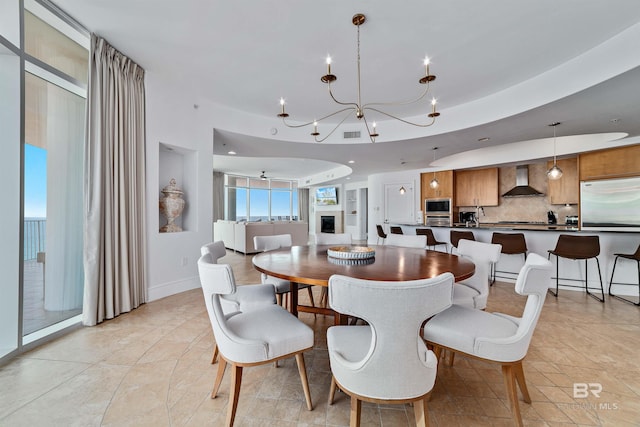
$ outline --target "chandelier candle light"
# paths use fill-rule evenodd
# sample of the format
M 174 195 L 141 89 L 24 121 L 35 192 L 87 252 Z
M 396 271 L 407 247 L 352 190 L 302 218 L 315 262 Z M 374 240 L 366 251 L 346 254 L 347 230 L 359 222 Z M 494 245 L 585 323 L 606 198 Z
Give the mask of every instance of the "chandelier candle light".
M 316 142 L 323 142 L 334 133 L 336 129 L 354 113 L 356 118 L 363 121 L 371 142 L 375 142 L 375 138 L 379 136 L 376 129 L 376 122 L 372 122 L 371 128 L 364 112 L 371 111 L 390 118 L 398 120 L 407 124 L 419 127 L 427 127 L 433 125 L 440 113 L 436 111 L 436 98 L 431 99 L 431 111 L 427 116 L 430 120 L 424 124 L 411 122 L 383 111 L 374 107 L 383 105 L 390 106 L 406 105 L 415 103 L 423 99 L 429 91 L 430 82 L 435 80 L 436 76 L 430 74 L 429 68 L 430 62 L 428 57 L 424 59 L 425 74 L 418 82 L 426 86 L 423 91 L 416 99 L 394 102 L 380 102 L 363 104 L 361 100 L 360 43 L 360 26 L 366 21 L 365 14 L 357 14 L 352 17 L 352 22 L 357 28 L 357 102 L 342 102 L 336 99 L 331 88 L 331 83 L 337 81 L 337 76 L 331 73 L 331 65 L 332 61 L 330 56 L 326 57 L 327 74 L 321 77 L 321 81 L 327 85 L 329 94 L 332 100 L 338 104 L 346 107 L 307 123 L 297 124 L 289 124 L 286 120 L 289 115 L 285 110 L 285 98 L 280 98 L 281 111 L 278 115 L 286 126 L 292 128 L 299 128 L 314 125 L 312 134 Z M 320 122 L 345 112 L 344 116 L 326 136 L 319 138 L 320 134 L 318 128 Z

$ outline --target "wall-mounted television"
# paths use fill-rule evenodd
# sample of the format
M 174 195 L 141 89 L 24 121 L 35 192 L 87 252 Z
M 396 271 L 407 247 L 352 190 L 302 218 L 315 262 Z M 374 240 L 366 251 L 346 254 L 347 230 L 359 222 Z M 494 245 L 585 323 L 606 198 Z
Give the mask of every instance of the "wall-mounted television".
M 338 204 L 337 191 L 337 187 L 322 187 L 316 189 L 315 199 L 317 206 L 336 205 Z

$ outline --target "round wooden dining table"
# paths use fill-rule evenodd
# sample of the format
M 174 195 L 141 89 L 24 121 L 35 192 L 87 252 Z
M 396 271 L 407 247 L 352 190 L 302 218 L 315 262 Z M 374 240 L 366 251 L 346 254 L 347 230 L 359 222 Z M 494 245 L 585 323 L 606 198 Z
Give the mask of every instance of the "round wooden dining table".
M 328 308 L 298 305 L 298 284 L 327 286 L 330 276 L 338 274 L 361 279 L 381 281 L 406 281 L 432 278 L 446 272 L 451 272 L 457 281 L 471 277 L 475 271 L 475 265 L 469 260 L 442 252 L 413 248 L 369 245 L 375 252 L 375 257 L 364 260 L 348 260 L 329 257 L 326 251 L 334 245 L 311 245 L 307 246 L 295 246 L 264 252 L 253 257 L 253 265 L 259 271 L 267 275 L 291 281 L 291 313 L 297 316 L 299 311 L 332 315 L 337 314 Z

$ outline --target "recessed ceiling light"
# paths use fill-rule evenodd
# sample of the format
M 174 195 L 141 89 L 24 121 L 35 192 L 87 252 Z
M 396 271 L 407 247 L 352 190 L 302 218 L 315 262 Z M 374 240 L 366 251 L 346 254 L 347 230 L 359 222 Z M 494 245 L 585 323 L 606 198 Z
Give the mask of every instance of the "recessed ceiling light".
M 351 164 L 355 163 L 355 161 L 353 160 L 349 160 L 348 163 Z
M 481 138 L 480 139 L 479 137 L 478 142 L 485 142 L 490 140 L 490 138 L 488 137 L 483 137 Z
M 346 177 L 346 180 L 350 180 L 351 178 L 350 177 Z
M 229 151 L 228 154 L 231 155 L 235 155 L 238 154 L 234 151 Z

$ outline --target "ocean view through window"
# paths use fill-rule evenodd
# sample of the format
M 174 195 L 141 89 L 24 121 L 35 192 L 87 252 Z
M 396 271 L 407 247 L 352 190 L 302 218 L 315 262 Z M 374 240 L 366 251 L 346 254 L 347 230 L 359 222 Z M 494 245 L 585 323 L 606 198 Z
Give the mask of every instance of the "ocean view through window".
M 225 220 L 258 222 L 263 221 L 298 221 L 298 190 L 296 181 L 270 179 L 264 180 L 248 177 L 225 175 Z

